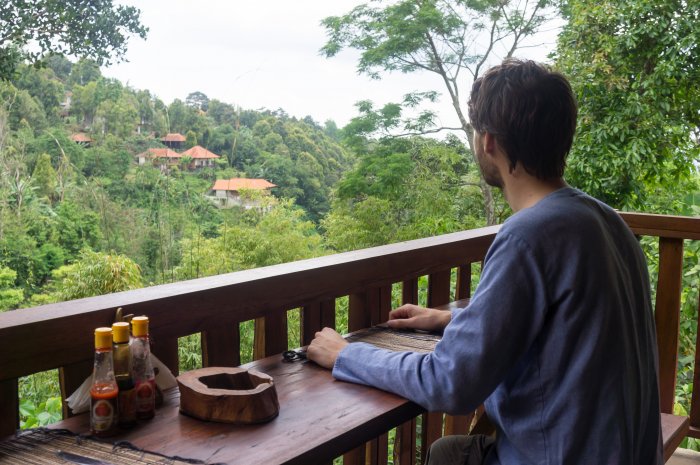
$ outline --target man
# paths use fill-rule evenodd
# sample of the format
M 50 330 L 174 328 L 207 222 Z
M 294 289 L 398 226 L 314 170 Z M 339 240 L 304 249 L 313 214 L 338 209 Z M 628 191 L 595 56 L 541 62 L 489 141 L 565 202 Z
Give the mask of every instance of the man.
M 570 86 L 563 76 L 533 62 L 510 59 L 491 69 L 473 84 L 468 112 L 474 131 L 474 147 L 485 181 L 501 189 L 514 214 L 503 224 L 485 258 L 481 279 L 468 307 L 450 313 L 406 304 L 390 313 L 390 327 L 445 331 L 432 354 L 390 352 L 360 343 L 348 344 L 329 327 L 318 333 L 308 348 L 308 358 L 332 370 L 336 379 L 370 385 L 405 396 L 431 411 L 466 414 L 483 402 L 497 430 L 496 437 L 448 437 L 436 442 L 429 452 L 429 464 L 587 464 L 659 465 L 662 459 L 655 334 L 645 258 L 633 234 L 610 207 L 570 187 L 563 180 L 565 161 L 573 140 L 577 110 Z

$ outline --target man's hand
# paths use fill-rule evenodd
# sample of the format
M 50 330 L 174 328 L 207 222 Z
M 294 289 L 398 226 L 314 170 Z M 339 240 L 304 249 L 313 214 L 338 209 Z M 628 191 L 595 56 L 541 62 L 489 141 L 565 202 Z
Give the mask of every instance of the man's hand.
M 426 308 L 411 304 L 406 304 L 390 312 L 389 317 L 388 326 L 395 329 L 417 329 L 429 331 L 443 331 L 451 319 L 451 312 L 429 308 Z
M 316 333 L 314 338 L 307 349 L 307 358 L 315 362 L 319 365 L 325 368 L 332 369 L 340 351 L 349 343 L 333 329 L 327 327 Z

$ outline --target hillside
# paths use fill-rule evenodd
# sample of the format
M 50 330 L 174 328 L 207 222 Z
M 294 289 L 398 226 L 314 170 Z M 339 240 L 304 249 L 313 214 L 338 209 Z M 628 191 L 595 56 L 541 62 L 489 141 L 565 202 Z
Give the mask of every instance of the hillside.
M 263 214 L 238 208 L 220 209 L 204 196 L 218 178 L 262 178 L 276 185 L 268 202 L 282 225 L 303 230 L 314 245 L 310 248 L 299 243 L 300 251 L 289 250 L 286 259 L 297 259 L 321 253 L 315 225 L 329 210 L 332 187 L 353 164 L 354 156 L 339 144 L 334 122 L 321 126 L 310 117 L 299 120 L 281 111 L 249 111 L 195 92 L 167 105 L 148 90 L 135 90 L 115 80 L 102 77 L 99 68 L 89 61 L 71 62 L 59 56 L 49 57 L 44 68 L 22 66 L 15 81 L 0 83 L 0 170 L 0 310 L 82 295 L 68 292 L 63 278 L 92 250 L 135 265 L 136 278 L 130 287 L 178 279 L 177 268 L 186 252 L 181 245 L 185 238 L 194 243 L 219 237 L 229 227 L 249 228 L 258 237 Z M 151 148 L 166 148 L 160 140 L 168 133 L 182 133 L 187 140 L 175 151 L 179 153 L 198 145 L 219 156 L 207 167 L 193 169 L 189 156 L 165 168 L 154 159 L 138 166 L 136 156 Z M 249 266 L 236 262 L 222 271 Z

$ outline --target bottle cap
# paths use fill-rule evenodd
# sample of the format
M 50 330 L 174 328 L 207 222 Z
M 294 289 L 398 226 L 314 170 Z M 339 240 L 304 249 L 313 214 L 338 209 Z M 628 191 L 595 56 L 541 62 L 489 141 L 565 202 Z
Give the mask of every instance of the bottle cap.
M 95 349 L 112 349 L 112 329 L 108 327 L 101 327 L 95 329 Z
M 141 316 L 132 318 L 132 329 L 134 337 L 141 337 L 148 336 L 148 328 L 149 320 L 147 316 Z
M 125 343 L 129 341 L 129 322 L 117 322 L 112 324 L 113 340 L 114 343 Z

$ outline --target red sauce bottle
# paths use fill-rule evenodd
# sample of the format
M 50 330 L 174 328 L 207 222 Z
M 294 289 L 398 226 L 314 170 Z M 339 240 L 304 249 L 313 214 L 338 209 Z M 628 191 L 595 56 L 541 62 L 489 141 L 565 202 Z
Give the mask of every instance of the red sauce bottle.
M 150 346 L 148 326 L 149 322 L 148 317 L 144 316 L 140 316 L 132 318 L 132 329 L 133 337 L 130 343 L 130 350 L 132 358 L 132 371 L 136 394 L 136 415 L 138 419 L 144 420 L 153 418 L 155 414 L 155 394 L 156 388 L 154 371 L 152 365 L 150 357 Z
M 95 357 L 91 390 L 90 421 L 91 434 L 102 437 L 115 434 L 118 422 L 118 389 L 113 367 L 112 348 L 112 328 L 103 327 L 95 329 Z

